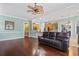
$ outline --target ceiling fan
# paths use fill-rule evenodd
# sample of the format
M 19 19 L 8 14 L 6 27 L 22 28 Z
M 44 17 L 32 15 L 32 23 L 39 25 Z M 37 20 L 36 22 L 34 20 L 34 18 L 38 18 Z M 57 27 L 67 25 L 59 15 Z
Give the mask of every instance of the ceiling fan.
M 32 12 L 32 14 L 37 15 L 35 14 L 40 14 L 44 12 L 43 7 L 44 6 L 38 5 L 35 3 L 34 6 L 28 5 L 27 7 L 30 9 L 26 11 L 28 12 Z

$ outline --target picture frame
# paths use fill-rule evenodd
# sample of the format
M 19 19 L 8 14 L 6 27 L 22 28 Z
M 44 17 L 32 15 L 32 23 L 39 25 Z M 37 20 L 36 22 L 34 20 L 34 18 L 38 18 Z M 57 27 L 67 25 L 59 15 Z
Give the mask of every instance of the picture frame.
M 5 21 L 5 30 L 14 30 L 14 22 L 12 21 Z

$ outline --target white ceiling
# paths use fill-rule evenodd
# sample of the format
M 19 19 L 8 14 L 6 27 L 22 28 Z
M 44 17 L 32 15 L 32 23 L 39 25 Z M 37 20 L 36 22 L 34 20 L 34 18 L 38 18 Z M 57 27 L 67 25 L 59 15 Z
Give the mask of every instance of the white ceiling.
M 30 5 L 26 3 L 0 3 L 0 15 L 5 15 L 14 16 L 22 18 L 29 20 L 33 20 L 39 22 L 45 22 L 53 20 L 52 21 L 58 20 L 62 18 L 67 17 L 79 15 L 79 4 L 77 3 L 68 3 L 70 4 L 66 3 L 40 3 L 44 8 L 44 14 L 37 15 L 35 16 L 30 13 L 27 12 L 28 8 L 27 9 L 27 5 Z M 29 4 L 32 5 L 34 4 Z M 38 21 L 38 19 L 39 19 L 39 20 Z

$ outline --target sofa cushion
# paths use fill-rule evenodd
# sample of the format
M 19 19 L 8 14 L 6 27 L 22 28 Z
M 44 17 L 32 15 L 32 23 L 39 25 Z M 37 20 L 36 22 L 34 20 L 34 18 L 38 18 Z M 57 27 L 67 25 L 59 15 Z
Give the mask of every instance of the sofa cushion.
M 56 33 L 54 32 L 49 32 L 49 39 L 55 39 Z
M 49 38 L 49 32 L 43 32 L 43 38 Z
M 68 33 L 61 32 L 57 32 L 56 35 L 56 40 L 65 40 L 69 39 L 68 34 Z

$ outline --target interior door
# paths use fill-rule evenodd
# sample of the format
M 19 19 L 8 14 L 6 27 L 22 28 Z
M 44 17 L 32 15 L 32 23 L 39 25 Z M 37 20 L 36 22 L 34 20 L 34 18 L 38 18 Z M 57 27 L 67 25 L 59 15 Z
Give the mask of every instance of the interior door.
M 77 30 L 78 38 L 78 47 L 79 45 L 79 26 L 77 26 Z

